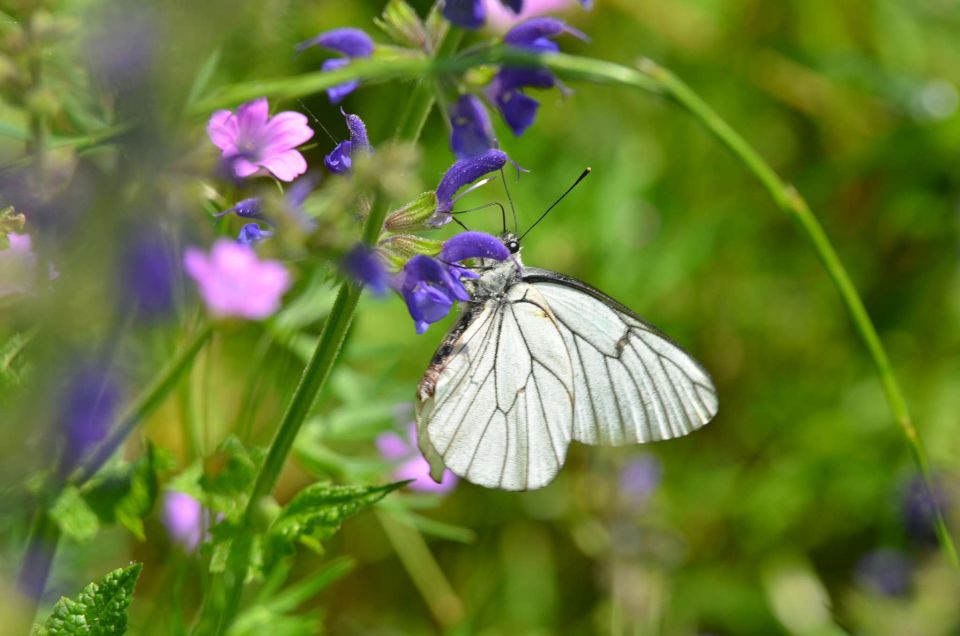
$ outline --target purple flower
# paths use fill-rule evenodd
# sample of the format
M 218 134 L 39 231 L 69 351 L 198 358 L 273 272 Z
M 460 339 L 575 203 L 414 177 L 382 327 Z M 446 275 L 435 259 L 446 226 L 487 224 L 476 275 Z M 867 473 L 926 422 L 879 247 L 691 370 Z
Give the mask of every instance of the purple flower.
M 508 159 L 506 154 L 499 150 L 491 149 L 477 156 L 456 161 L 447 171 L 442 178 L 437 190 L 437 209 L 434 215 L 428 223 L 434 227 L 441 227 L 451 220 L 450 212 L 455 201 L 454 196 L 459 189 L 484 175 L 501 169 Z
M 467 29 L 479 29 L 485 24 L 487 13 L 487 8 L 483 0 L 446 0 L 442 16 L 452 23 Z M 516 14 L 522 12 L 524 0 L 501 0 L 500 4 Z
M 248 223 L 242 226 L 237 238 L 237 243 L 247 246 L 251 246 L 264 240 L 273 235 L 273 231 L 262 229 L 258 223 Z
M 445 471 L 439 484 L 433 481 L 429 474 L 430 467 L 427 461 L 418 451 L 416 445 L 417 432 L 415 423 L 409 423 L 405 437 L 391 431 L 380 434 L 375 441 L 382 458 L 392 462 L 400 462 L 393 472 L 393 477 L 398 480 L 415 480 L 409 485 L 410 489 L 441 494 L 449 493 L 456 485 L 459 479 L 449 471 Z
M 590 9 L 592 5 L 591 0 L 525 0 L 522 11 L 518 13 L 504 8 L 498 0 L 485 0 L 488 12 L 487 26 L 497 32 L 502 32 L 524 20 L 541 15 L 564 11 L 574 6 L 579 5 L 586 9 Z
M 227 239 L 219 239 L 208 254 L 193 246 L 185 251 L 184 260 L 186 271 L 197 282 L 202 298 L 210 310 L 218 316 L 232 316 L 250 319 L 263 319 L 275 313 L 279 307 L 282 296 L 291 284 L 290 277 L 283 265 L 276 261 L 260 260 L 251 248 Z
M 219 218 L 234 212 L 240 218 L 264 219 L 262 212 L 262 200 L 258 197 L 253 197 L 242 200 L 232 207 L 217 214 L 214 218 Z
M 343 257 L 342 268 L 347 274 L 356 281 L 366 286 L 377 296 L 386 293 L 389 282 L 389 276 L 383 261 L 377 251 L 359 242 Z
M 896 550 L 888 549 L 881 549 L 867 553 L 857 563 L 855 569 L 855 578 L 861 586 L 870 590 L 876 594 L 886 596 L 902 596 L 908 592 L 911 581 L 912 567 L 910 562 L 904 554 Z
M 394 281 L 394 285 L 404 298 L 418 334 L 424 333 L 429 325 L 438 321 L 445 317 L 456 300 L 469 301 L 469 295 L 457 276 L 447 266 L 432 258 L 421 254 L 415 256 L 408 261 Z
M 350 140 L 341 142 L 324 158 L 324 163 L 328 170 L 337 174 L 348 173 L 352 166 L 352 159 L 355 153 L 372 152 L 364 122 L 359 116 L 343 112 L 350 135 Z
M 259 98 L 238 107 L 236 113 L 226 110 L 215 111 L 206 128 L 211 141 L 222 150 L 222 156 L 231 164 L 234 175 L 241 178 L 252 175 L 262 168 L 273 174 L 278 180 L 290 182 L 307 170 L 306 160 L 296 147 L 311 138 L 314 134 L 305 116 L 294 111 L 285 111 L 269 117 L 267 98 Z
M 121 286 L 123 303 L 131 310 L 136 311 L 139 318 L 151 319 L 162 318 L 170 314 L 174 308 L 174 293 L 179 274 L 178 259 L 175 248 L 157 230 L 134 238 L 124 254 L 121 272 Z
M 121 404 L 122 392 L 116 378 L 107 365 L 97 360 L 88 360 L 77 365 L 70 370 L 58 402 L 60 406 L 58 421 L 66 439 L 61 465 L 63 471 L 68 472 L 82 460 L 88 451 L 92 450 L 108 433 Z
M 646 503 L 661 481 L 662 475 L 662 467 L 658 459 L 650 453 L 642 452 L 630 460 L 621 470 L 619 479 L 620 491 L 626 501 L 636 507 L 641 507 Z
M 497 144 L 488 114 L 481 100 L 476 96 L 467 94 L 461 96 L 458 100 L 450 109 L 450 120 L 452 127 L 450 143 L 456 157 L 462 159 L 473 157 L 496 147 Z
M 341 58 L 332 58 L 325 61 L 321 67 L 322 71 L 327 72 L 340 69 L 349 64 L 349 58 L 366 58 L 372 55 L 374 48 L 374 42 L 364 31 L 354 28 L 340 28 L 324 32 L 310 39 L 300 43 L 296 47 L 298 52 L 314 46 L 319 46 L 340 53 L 347 57 Z M 351 80 L 327 89 L 328 99 L 335 104 L 340 102 L 359 86 L 359 81 Z
M 524 88 L 535 88 L 546 89 L 557 85 L 556 77 L 548 70 L 540 67 L 518 66 L 503 67 L 486 90 L 487 95 L 497 106 L 504 120 L 508 124 L 515 135 L 520 136 L 534 121 L 539 105 L 538 101 L 520 91 Z M 567 33 L 588 42 L 587 36 L 578 30 L 571 27 L 561 20 L 554 18 L 542 17 L 528 20 L 515 26 L 504 36 L 504 43 L 510 46 L 535 52 L 546 53 L 557 52 L 560 48 L 551 38 Z
M 205 512 L 199 501 L 187 494 L 175 491 L 169 491 L 165 493 L 163 507 L 163 522 L 172 540 L 188 552 L 194 552 L 206 535 L 207 523 Z

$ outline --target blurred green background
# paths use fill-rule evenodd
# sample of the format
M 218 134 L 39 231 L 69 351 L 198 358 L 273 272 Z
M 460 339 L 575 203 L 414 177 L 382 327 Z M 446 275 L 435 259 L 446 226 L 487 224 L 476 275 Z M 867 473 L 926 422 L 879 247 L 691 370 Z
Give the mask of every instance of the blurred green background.
M 300 553 L 292 576 L 304 576 L 335 555 L 351 555 L 358 565 L 316 599 L 330 634 L 895 634 L 960 634 L 960 580 L 944 561 L 909 496 L 916 470 L 866 355 L 809 243 L 742 166 L 688 115 L 658 98 L 611 87 L 576 83 L 573 97 L 546 91 L 537 123 L 520 139 L 496 120 L 501 147 L 530 172 L 510 186 L 523 225 L 528 224 L 589 164 L 594 172 L 524 243 L 524 262 L 570 274 L 605 291 L 668 332 L 711 371 L 720 393 L 720 413 L 710 425 L 689 437 L 651 446 L 610 449 L 574 445 L 559 479 L 541 491 L 519 494 L 489 491 L 464 483 L 443 499 L 405 493 L 396 497 L 417 515 L 421 535 L 398 528 L 379 511 L 351 519 L 322 556 Z M 806 196 L 851 273 L 887 348 L 930 456 L 953 528 L 960 528 L 960 97 L 960 3 L 956 0 L 781 0 L 598 0 L 590 13 L 575 8 L 563 14 L 593 42 L 563 41 L 564 51 L 630 65 L 647 56 L 681 76 Z M 293 44 L 331 27 L 372 27 L 383 1 L 146 1 L 137 9 L 158 32 L 147 107 L 168 123 L 203 61 L 222 51 L 210 86 L 315 71 L 322 55 L 293 56 Z M 305 483 L 323 477 L 389 476 L 371 441 L 375 432 L 403 426 L 403 411 L 449 320 L 417 337 L 401 300 L 364 297 L 347 349 L 300 440 L 278 495 L 281 500 Z M 180 430 L 186 412 L 200 413 L 203 456 L 241 423 L 254 443 L 266 445 L 303 363 L 296 345 L 268 344 L 263 327 L 252 325 L 218 333 L 181 390 L 150 423 L 147 435 L 187 464 L 192 460 Z M 133 633 L 173 633 L 166 613 L 194 610 L 203 582 L 200 565 L 173 554 L 155 517 L 142 543 L 114 529 L 83 545 L 65 544 L 55 565 L 53 589 L 66 594 L 132 558 L 146 562 L 132 614 Z M 384 83 L 359 89 L 343 105 L 366 120 L 373 144 L 392 135 L 406 85 Z M 8 409 L 3 419 L 3 476 L 13 493 L 44 460 L 23 456 L 24 443 L 40 449 L 23 410 Z M 431 188 L 453 159 L 436 111 L 422 136 L 421 184 Z M 4 513 L 4 572 L 14 573 L 28 515 L 8 508 Z M 884 593 L 868 555 L 889 549 L 908 567 L 895 594 Z M 70 320 L 66 341 L 109 335 L 113 325 L 91 306 Z M 156 163 L 168 170 L 205 143 L 201 120 L 172 129 L 185 146 Z M 303 337 L 309 338 L 332 299 L 334 283 L 324 281 L 304 303 Z M 174 336 L 153 332 L 135 362 L 141 370 L 164 360 Z M 76 35 L 100 2 L 74 0 L 53 9 L 80 21 L 64 48 L 82 51 Z M 206 210 L 182 197 L 159 206 L 187 225 L 206 226 Z M 345 135 L 337 108 L 317 94 L 302 101 L 338 137 Z M 633 465 L 660 475 L 638 494 L 622 484 L 622 471 Z M 499 231 L 497 215 L 486 210 L 467 216 L 471 229 Z M 333 144 L 320 130 L 307 160 L 316 165 Z M 502 197 L 494 184 L 471 195 L 464 206 Z M 0 106 L 0 122 L 23 126 L 20 109 Z M 4 138 L 0 156 L 14 160 L 23 143 Z M 255 408 L 243 401 L 245 387 L 258 386 Z M 90 282 L 94 296 L 111 281 Z

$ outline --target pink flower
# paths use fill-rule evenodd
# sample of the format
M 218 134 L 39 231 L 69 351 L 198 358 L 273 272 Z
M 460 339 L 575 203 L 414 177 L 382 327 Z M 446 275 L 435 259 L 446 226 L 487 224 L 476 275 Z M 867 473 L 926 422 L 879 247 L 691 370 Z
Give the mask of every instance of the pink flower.
M 393 472 L 393 477 L 398 480 L 415 480 L 408 486 L 416 490 L 441 494 L 449 493 L 457 484 L 459 478 L 448 470 L 444 472 L 442 479 L 439 484 L 433 481 L 429 475 L 430 467 L 427 461 L 418 451 L 415 441 L 417 436 L 415 422 L 408 425 L 406 438 L 392 431 L 380 434 L 375 441 L 381 455 L 384 459 L 398 463 Z
M 209 255 L 198 248 L 187 248 L 184 257 L 185 269 L 198 285 L 202 298 L 212 312 L 220 316 L 233 316 L 250 319 L 263 319 L 275 313 L 280 305 L 281 298 L 291 283 L 289 274 L 280 262 L 260 260 L 252 248 L 227 239 L 220 239 L 214 245 Z
M 307 170 L 306 160 L 296 147 L 311 138 L 314 133 L 304 115 L 291 111 L 281 112 L 270 118 L 267 98 L 260 98 L 238 106 L 236 113 L 228 110 L 215 111 L 208 122 L 207 131 L 212 142 L 222 150 L 222 156 L 230 162 L 235 175 L 242 178 L 252 175 L 262 167 L 282 181 L 292 181 Z
M 204 511 L 199 501 L 187 494 L 175 491 L 169 491 L 164 495 L 163 514 L 163 521 L 172 540 L 183 547 L 188 552 L 194 552 L 206 534 L 207 521 L 204 517 Z
M 484 0 L 487 7 L 488 15 L 487 27 L 493 31 L 499 33 L 505 32 L 517 24 L 533 17 L 553 13 L 561 12 L 579 5 L 589 7 L 589 3 L 576 0 L 524 0 L 522 11 L 518 14 L 514 13 L 506 8 L 497 0 Z

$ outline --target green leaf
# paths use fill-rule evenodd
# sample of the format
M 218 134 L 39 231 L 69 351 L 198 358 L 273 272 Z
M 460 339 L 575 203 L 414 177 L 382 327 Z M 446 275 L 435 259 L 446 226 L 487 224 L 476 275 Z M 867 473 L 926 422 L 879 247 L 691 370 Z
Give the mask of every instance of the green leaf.
M 204 462 L 204 472 L 198 481 L 203 493 L 202 502 L 213 511 L 222 513 L 232 518 L 242 510 L 246 503 L 247 497 L 265 453 L 262 449 L 245 446 L 238 438 L 230 437 L 222 442 L 215 453 Z
M 157 473 L 168 464 L 169 460 L 160 455 L 152 445 L 148 445 L 145 455 L 132 463 L 121 463 L 101 472 L 84 488 L 83 495 L 85 501 L 97 515 L 101 524 L 106 525 L 117 522 L 124 526 L 139 540 L 145 540 L 143 520 L 153 508 L 158 495 L 158 482 Z
M 93 538 L 99 530 L 100 526 L 97 514 L 87 503 L 78 489 L 72 486 L 68 486 L 60 494 L 54 502 L 49 511 L 49 515 L 64 535 L 79 543 L 85 542 Z
M 101 581 L 88 584 L 75 600 L 63 597 L 55 604 L 52 614 L 42 626 L 34 631 L 39 636 L 117 636 L 127 633 L 127 611 L 132 599 L 134 589 L 142 568 L 142 564 L 136 563 L 125 568 L 121 568 L 108 573 Z
M 398 482 L 381 486 L 335 485 L 331 483 L 316 483 L 301 490 L 283 510 L 267 530 L 265 541 L 265 561 L 268 565 L 283 553 L 292 553 L 294 543 L 299 542 L 318 547 L 320 541 L 333 535 L 346 518 L 374 504 L 392 491 L 401 487 L 409 482 Z

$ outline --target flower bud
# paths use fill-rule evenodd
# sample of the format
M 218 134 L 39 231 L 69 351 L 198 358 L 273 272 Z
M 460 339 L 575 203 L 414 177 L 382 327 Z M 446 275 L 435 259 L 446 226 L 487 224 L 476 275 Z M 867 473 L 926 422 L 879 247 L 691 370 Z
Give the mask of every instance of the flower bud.
M 392 266 L 399 269 L 408 259 L 420 254 L 431 256 L 439 254 L 444 244 L 443 242 L 408 234 L 403 234 L 390 237 L 380 242 L 378 246 L 381 253 L 386 256 Z
M 377 26 L 391 37 L 397 43 L 419 49 L 426 49 L 428 42 L 428 35 L 424 25 L 414 9 L 404 0 L 389 0 L 380 17 L 374 20 Z
M 391 232 L 396 232 L 422 229 L 426 227 L 425 221 L 431 217 L 437 207 L 437 191 L 429 191 L 421 194 L 402 207 L 388 214 L 385 223 L 385 228 Z

